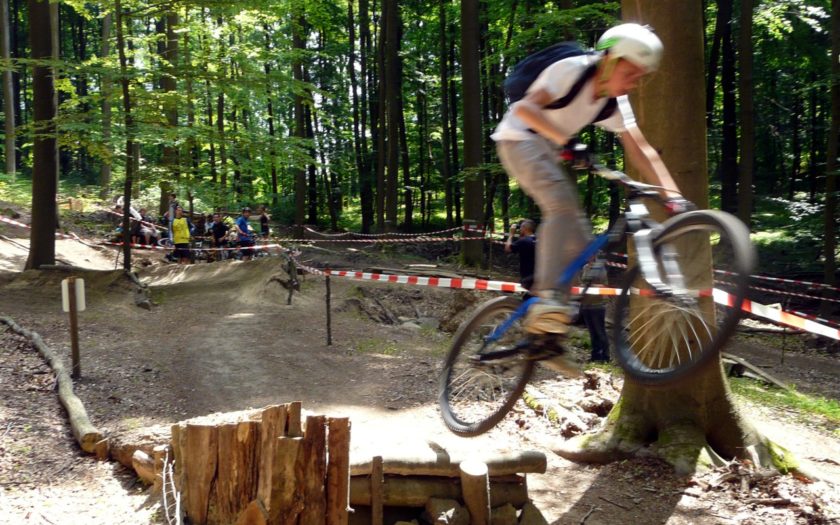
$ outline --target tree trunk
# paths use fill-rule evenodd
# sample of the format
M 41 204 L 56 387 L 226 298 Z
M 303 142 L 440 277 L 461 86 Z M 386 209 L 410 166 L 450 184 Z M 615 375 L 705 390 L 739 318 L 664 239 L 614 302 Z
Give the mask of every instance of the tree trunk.
M 753 189 L 755 146 L 755 119 L 753 89 L 753 53 L 752 32 L 754 0 L 741 0 L 741 6 L 739 42 L 739 75 L 740 117 L 741 134 L 740 143 L 741 147 L 738 188 L 738 216 L 749 228 L 750 227 L 753 201 Z
M 16 162 L 14 92 L 12 78 L 12 71 L 9 67 L 2 72 L 2 91 L 4 103 L 5 137 L 5 172 L 14 183 L 16 175 Z M 10 25 L 8 0 L 0 0 L 0 55 L 5 63 L 10 63 Z
M 714 119 L 715 99 L 715 88 L 717 84 L 718 68 L 720 57 L 720 49 L 724 29 L 729 25 L 730 21 L 724 17 L 727 11 L 718 6 L 717 14 L 707 70 L 706 85 L 706 124 L 708 129 L 712 128 Z M 722 0 L 727 3 L 730 0 Z M 731 8 L 728 16 L 731 16 Z
M 461 32 L 462 95 L 463 113 L 464 145 L 464 217 L 471 225 L 481 225 L 483 208 L 484 188 L 483 179 L 478 169 L 482 163 L 482 153 L 481 96 L 479 53 L 479 28 L 480 12 L 478 0 L 463 0 L 461 4 Z M 468 241 L 464 242 L 463 254 L 465 263 L 476 267 L 482 263 L 483 249 L 483 240 Z
M 102 109 L 102 133 L 104 146 L 107 152 L 111 152 L 111 98 L 112 82 L 108 71 L 104 71 L 101 75 Z M 112 167 L 111 156 L 106 156 L 102 160 L 99 179 L 100 189 L 100 198 L 105 199 L 110 193 L 110 187 Z M 109 13 L 103 18 L 102 25 L 102 33 L 101 51 L 100 56 L 103 60 L 107 58 L 110 53 L 110 38 L 113 15 Z
M 178 109 L 175 100 L 168 95 L 177 91 L 177 66 L 179 47 L 178 35 L 174 32 L 179 22 L 177 13 L 171 12 L 166 14 L 165 25 L 165 44 L 163 58 L 166 62 L 163 66 L 163 71 L 160 82 L 164 95 L 163 110 L 168 128 L 176 128 L 178 124 Z M 177 181 L 180 177 L 178 146 L 167 142 L 163 149 L 163 163 L 171 180 Z
M 385 67 L 385 54 L 386 38 L 384 25 L 385 13 L 379 15 L 382 21 L 379 25 L 377 48 L 377 63 L 375 76 L 377 80 L 376 94 L 371 97 L 375 100 L 375 124 L 376 158 L 376 222 L 377 230 L 381 232 L 385 230 L 386 202 L 386 195 L 387 191 L 385 178 L 386 162 L 386 140 L 387 126 L 386 97 L 387 91 Z M 381 4 L 384 8 L 386 0 L 382 0 Z
M 362 203 L 362 228 L 364 233 L 369 233 L 375 224 L 375 209 L 373 189 L 375 182 L 371 166 L 371 157 L 368 145 L 367 133 L 368 127 L 368 117 L 373 118 L 373 111 L 369 109 L 369 96 L 371 84 L 369 79 L 371 75 L 368 67 L 371 50 L 371 41 L 369 11 L 369 0 L 359 0 L 359 17 L 361 94 L 360 107 L 360 129 L 362 157 L 362 170 L 360 184 L 360 195 Z M 370 125 L 371 134 L 375 134 L 375 126 Z
M 757 464 L 774 465 L 782 469 L 795 467 L 787 452 L 760 436 L 742 416 L 734 404 L 719 359 L 714 361 L 676 385 L 661 389 L 649 389 L 631 381 L 625 381 L 621 397 L 607 418 L 608 423 L 599 434 L 577 437 L 558 453 L 565 457 L 585 461 L 609 461 L 643 452 L 654 452 L 675 466 L 678 471 L 688 473 L 720 462 L 720 458 L 748 458 Z M 656 26 L 668 52 L 664 57 L 660 74 L 641 88 L 636 103 L 638 121 L 649 134 L 650 143 L 662 148 L 663 159 L 688 199 L 703 207 L 708 205 L 708 189 L 706 179 L 706 142 L 703 89 L 696 89 L 697 81 L 703 77 L 702 11 L 700 1 L 670 0 L 623 0 L 623 18 L 641 20 Z M 711 276 L 709 252 L 703 249 L 696 259 L 697 268 L 689 270 L 686 274 Z M 681 114 L 679 119 L 667 118 L 674 114 Z
M 121 0 L 116 0 L 115 9 L 117 43 L 118 47 L 120 70 L 120 81 L 122 89 L 124 124 L 125 123 L 126 148 L 125 155 L 125 179 L 123 191 L 123 219 L 122 223 L 123 233 L 123 267 L 126 272 L 131 272 L 130 219 L 130 214 L 134 168 L 132 160 L 134 149 L 134 125 L 130 95 L 127 61 L 125 49 L 126 45 L 124 35 L 123 14 L 121 8 Z
M 384 42 L 384 72 L 385 100 L 387 120 L 387 151 L 386 206 L 385 229 L 389 231 L 395 229 L 398 221 L 399 194 L 400 128 L 400 107 L 399 102 L 400 76 L 399 51 L 400 47 L 399 36 L 401 22 L 398 2 L 394 0 L 383 0 Z
M 450 67 L 449 97 L 450 133 L 449 131 L 451 159 L 452 157 L 450 173 L 453 178 L 453 184 L 452 197 L 455 215 L 454 220 L 457 225 L 462 225 L 462 182 L 454 175 L 460 172 L 461 167 L 459 158 L 458 127 L 458 116 L 457 91 L 456 84 L 453 79 L 457 73 L 456 66 L 455 39 L 454 33 L 450 32 L 451 37 L 449 40 L 449 50 L 448 54 Z M 455 28 L 454 24 L 450 24 L 450 28 Z
M 439 34 L 440 44 L 439 53 L 441 88 L 441 114 L 442 134 L 441 145 L 442 149 L 440 165 L 444 185 L 446 218 L 446 228 L 451 228 L 453 224 L 453 191 L 451 171 L 449 111 L 449 62 L 446 57 L 448 56 L 447 30 L 448 28 L 446 10 L 449 0 L 440 0 L 439 9 Z
M 826 171 L 824 233 L 824 282 L 833 286 L 837 284 L 836 271 L 837 198 L 838 184 L 837 186 L 838 172 L 837 158 L 840 129 L 840 0 L 832 0 L 832 49 L 831 120 Z M 831 305 L 827 302 L 823 302 L 821 306 L 821 312 L 826 313 Z
M 55 233 L 57 222 L 57 210 L 56 201 L 58 170 L 57 157 L 55 88 L 52 69 L 43 62 L 51 61 L 53 56 L 50 5 L 46 0 L 29 0 L 29 35 L 32 60 L 37 61 L 32 68 L 33 118 L 36 132 L 33 143 L 32 212 L 29 255 L 26 264 L 26 269 L 38 269 L 42 264 L 55 264 Z
M 722 13 L 720 18 L 725 22 L 722 32 L 722 57 L 721 88 L 723 93 L 722 154 L 720 173 L 721 187 L 721 209 L 734 214 L 737 210 L 738 152 L 735 55 L 732 32 L 732 5 L 734 0 L 720 0 L 719 7 Z
M 306 218 L 306 170 L 300 166 L 295 166 L 295 237 L 303 238 L 303 228 Z M 298 53 L 304 52 L 306 47 L 304 34 L 303 34 L 305 22 L 302 5 L 296 5 L 292 23 L 292 37 L 294 50 Z M 295 123 L 294 136 L 300 139 L 304 139 L 306 135 L 303 97 L 298 88 L 294 95 L 294 117 Z M 297 53 L 292 63 L 293 77 L 297 83 L 303 82 L 303 59 Z

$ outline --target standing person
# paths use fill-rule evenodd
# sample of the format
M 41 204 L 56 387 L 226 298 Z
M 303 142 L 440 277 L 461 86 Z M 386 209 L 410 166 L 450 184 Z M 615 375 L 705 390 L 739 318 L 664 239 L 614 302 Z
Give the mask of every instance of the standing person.
M 224 223 L 219 213 L 214 213 L 210 228 L 210 232 L 212 239 L 212 246 L 215 248 L 227 248 L 227 232 L 229 231 L 229 227 Z M 218 260 L 223 260 L 227 258 L 227 251 L 223 250 L 216 251 Z
M 175 217 L 171 223 L 171 228 L 173 236 L 172 240 L 175 247 L 173 254 L 180 264 L 190 264 L 190 248 L 191 232 L 194 228 L 188 218 L 183 215 L 183 210 L 181 206 L 175 207 Z
M 270 215 L 268 214 L 266 206 L 261 206 L 260 211 L 260 218 L 259 216 L 260 224 L 260 233 L 263 238 L 268 238 L 270 233 L 269 220 L 270 222 Z
M 242 210 L 242 214 L 236 221 L 235 225 L 238 236 L 238 241 L 241 249 L 240 251 L 243 261 L 249 261 L 253 255 L 253 247 L 255 244 L 250 230 L 251 228 L 248 221 L 251 214 L 251 209 L 245 206 Z
M 504 248 L 506 253 L 517 253 L 519 258 L 520 284 L 529 291 L 533 285 L 536 251 L 536 237 L 534 233 L 536 229 L 536 225 L 534 221 L 530 219 L 524 219 L 517 225 L 512 225 Z M 513 239 L 518 230 L 519 237 L 514 243 Z
M 645 181 L 666 188 L 665 193 L 677 193 L 678 189 L 656 150 L 649 144 L 637 126 L 627 95 L 646 76 L 657 70 L 663 51 L 662 41 L 648 28 L 637 24 L 621 24 L 606 31 L 598 41 L 597 53 L 572 56 L 554 61 L 538 73 L 519 100 L 511 105 L 492 136 L 496 142 L 498 154 L 509 176 L 515 178 L 523 190 L 539 205 L 542 215 L 536 259 L 534 290 L 542 300 L 530 309 L 524 323 L 526 330 L 531 333 L 566 334 L 575 310 L 567 304 L 569 286 L 560 287 L 558 281 L 563 269 L 569 265 L 589 241 L 591 228 L 582 213 L 575 185 L 556 160 L 555 147 L 564 145 L 585 126 L 593 124 L 619 134 L 627 158 L 639 171 Z
M 169 238 L 173 239 L 172 223 L 175 218 L 175 210 L 179 205 L 176 193 L 172 192 L 169 196 L 167 215 L 167 224 L 169 232 Z
M 589 332 L 591 344 L 591 362 L 598 363 L 604 363 L 609 362 L 609 341 L 607 336 L 605 323 L 606 313 L 606 300 L 604 295 L 585 294 L 581 300 L 581 317 Z M 607 273 L 605 261 L 598 257 L 585 266 L 582 272 L 581 282 L 585 288 L 594 285 L 600 286 L 607 283 Z

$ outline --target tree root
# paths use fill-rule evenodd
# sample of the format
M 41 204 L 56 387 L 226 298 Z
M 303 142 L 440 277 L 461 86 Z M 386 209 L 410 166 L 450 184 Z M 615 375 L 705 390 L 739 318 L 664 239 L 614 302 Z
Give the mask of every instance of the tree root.
M 656 457 L 672 465 L 679 475 L 688 475 L 727 465 L 730 458 L 724 458 L 709 442 L 702 429 L 691 421 L 671 423 L 656 429 L 653 423 L 645 414 L 623 411 L 620 402 L 609 415 L 604 428 L 596 432 L 577 436 L 553 448 L 554 452 L 570 461 L 601 464 L 637 457 Z M 757 467 L 769 469 L 785 474 L 790 473 L 812 480 L 822 479 L 820 473 L 811 466 L 800 464 L 791 452 L 760 434 L 751 432 L 742 436 L 743 444 L 737 459 L 747 460 Z

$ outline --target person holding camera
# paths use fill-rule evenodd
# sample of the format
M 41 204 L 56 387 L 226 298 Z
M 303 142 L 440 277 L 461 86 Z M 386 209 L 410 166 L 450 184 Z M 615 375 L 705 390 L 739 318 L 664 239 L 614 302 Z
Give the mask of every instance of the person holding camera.
M 536 229 L 535 221 L 528 219 L 524 219 L 518 224 L 512 224 L 504 249 L 506 253 L 515 253 L 519 255 L 520 284 L 525 288 L 530 290 L 534 281 L 534 277 L 536 250 L 536 238 L 534 233 Z M 519 237 L 514 243 L 513 239 L 518 230 Z

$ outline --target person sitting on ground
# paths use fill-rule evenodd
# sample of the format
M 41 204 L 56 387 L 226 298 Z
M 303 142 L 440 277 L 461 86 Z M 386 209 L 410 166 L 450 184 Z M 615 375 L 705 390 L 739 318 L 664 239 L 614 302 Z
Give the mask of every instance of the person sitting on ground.
M 242 210 L 242 215 L 237 219 L 235 224 L 238 237 L 238 242 L 241 249 L 240 253 L 244 262 L 250 260 L 253 255 L 253 247 L 255 244 L 251 231 L 250 225 L 248 221 L 251 214 L 251 209 L 245 206 Z
M 140 234 L 145 245 L 149 245 L 153 243 L 157 236 L 157 231 L 154 225 L 153 219 L 149 216 L 147 210 L 141 207 L 140 214 L 142 220 L 140 230 Z
M 194 231 L 194 227 L 187 217 L 184 216 L 182 207 L 178 205 L 175 209 L 175 217 L 171 224 L 172 233 L 173 235 L 172 240 L 175 247 L 173 254 L 180 264 L 189 264 L 191 259 L 190 254 L 190 248 L 191 232 Z
M 602 35 L 597 44 L 598 53 L 582 54 L 559 59 L 542 70 L 526 89 L 523 97 L 511 105 L 492 136 L 497 145 L 499 157 L 506 171 L 539 206 L 542 214 L 536 258 L 534 290 L 542 299 L 528 311 L 524 324 L 527 331 L 534 334 L 566 334 L 575 311 L 568 303 L 570 282 L 561 286 L 558 282 L 563 271 L 585 247 L 590 237 L 590 228 L 582 212 L 576 188 L 556 159 L 555 147 L 564 145 L 584 127 L 593 123 L 619 135 L 628 161 L 636 167 L 645 181 L 664 188 L 662 193 L 679 198 L 678 188 L 657 152 L 647 141 L 637 126 L 627 94 L 636 88 L 643 78 L 657 70 L 663 51 L 662 42 L 648 27 L 629 23 L 611 28 Z
M 533 284 L 534 278 L 536 243 L 536 238 L 534 234 L 536 228 L 535 221 L 528 219 L 524 219 L 518 224 L 512 224 L 504 249 L 506 253 L 515 253 L 519 255 L 520 284 L 526 289 L 530 290 Z M 513 239 L 518 230 L 519 237 L 514 243 Z

